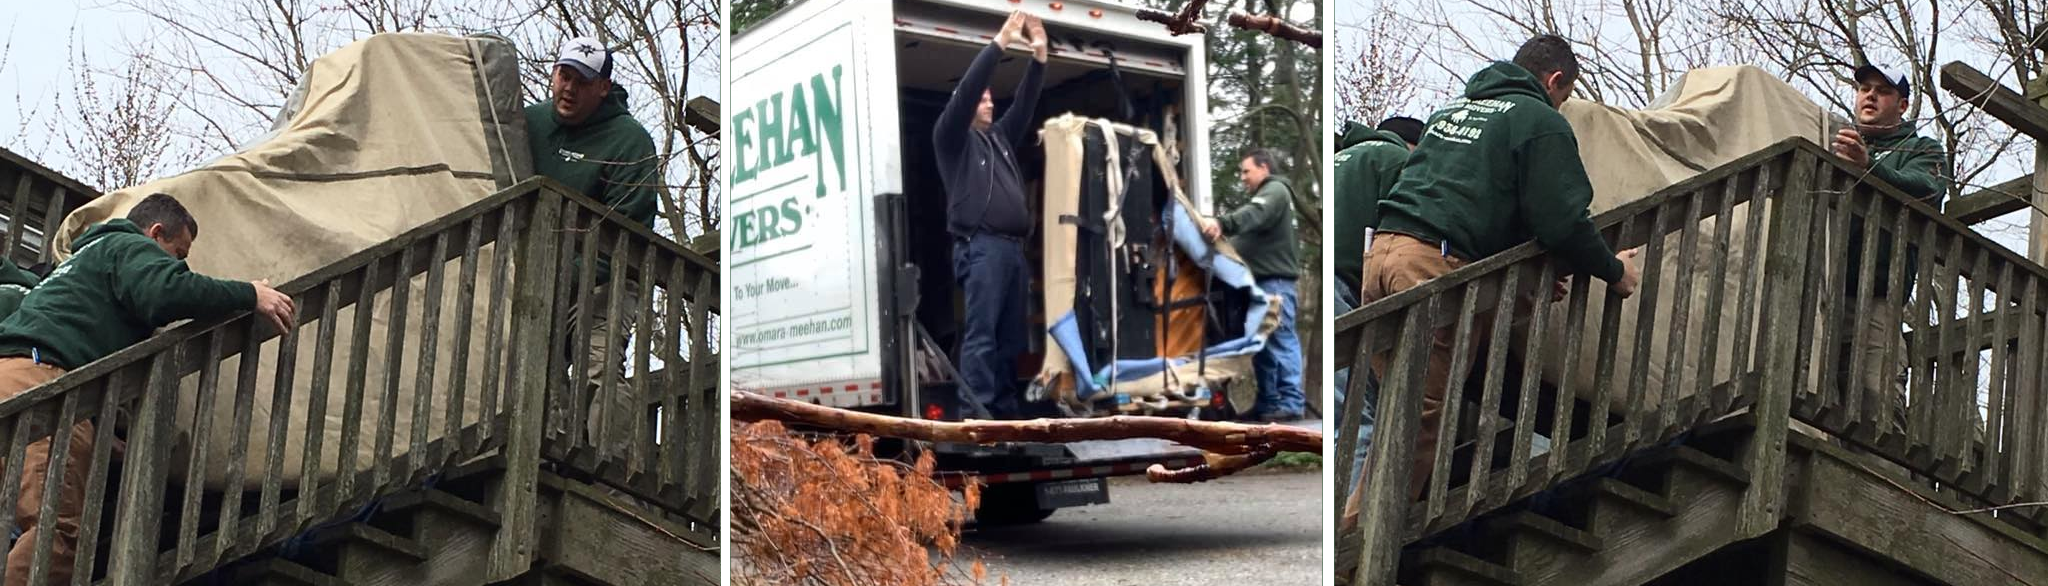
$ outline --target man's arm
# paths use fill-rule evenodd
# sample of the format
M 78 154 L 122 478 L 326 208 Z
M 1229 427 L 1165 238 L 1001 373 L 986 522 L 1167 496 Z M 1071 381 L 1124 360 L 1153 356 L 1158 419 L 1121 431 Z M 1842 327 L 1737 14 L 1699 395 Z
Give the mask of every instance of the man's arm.
M 1013 149 L 1029 142 L 1024 139 L 1029 131 L 1030 121 L 1034 119 L 1035 105 L 1041 94 L 1043 70 L 1049 54 L 1049 41 L 1046 37 L 1041 22 L 1035 17 L 1027 17 L 1027 28 L 1031 37 L 1029 41 L 1033 51 L 1033 58 L 1017 87 L 1014 101 L 997 122 L 1006 137 L 1011 141 Z
M 130 238 L 105 244 L 119 247 L 108 251 L 115 259 L 117 275 L 115 296 L 120 302 L 153 327 L 161 327 L 177 320 L 214 318 L 236 312 L 256 309 L 257 293 L 255 284 L 211 278 L 191 271 L 186 263 L 171 256 L 143 238 Z
M 1285 220 L 1289 210 L 1287 199 L 1289 195 L 1275 183 L 1270 180 L 1254 194 L 1251 201 L 1231 211 L 1217 220 L 1223 234 L 1232 235 L 1264 228 L 1276 222 Z
M 1020 20 L 1014 13 L 1004 27 L 988 45 L 984 46 L 963 74 L 934 125 L 934 144 L 941 156 L 959 152 L 959 146 L 964 143 L 971 128 L 982 93 L 988 89 L 993 71 L 1005 49 L 1004 45 L 1010 39 L 1012 26 Z
M 1887 165 L 1871 165 L 1872 174 L 1899 188 L 1908 194 L 1929 204 L 1939 207 L 1948 187 L 1946 176 L 1947 157 L 1939 142 L 1929 139 L 1908 141 L 1905 150 L 1893 152 L 1888 156 L 1905 158 L 1897 170 Z
M 1522 145 L 1521 192 L 1517 200 L 1518 210 L 1539 242 L 1552 256 L 1564 262 L 1575 273 L 1589 274 L 1610 283 L 1623 279 L 1625 268 L 1591 222 L 1589 208 L 1593 190 L 1578 154 L 1577 142 L 1568 133 L 1554 132 L 1530 139 Z

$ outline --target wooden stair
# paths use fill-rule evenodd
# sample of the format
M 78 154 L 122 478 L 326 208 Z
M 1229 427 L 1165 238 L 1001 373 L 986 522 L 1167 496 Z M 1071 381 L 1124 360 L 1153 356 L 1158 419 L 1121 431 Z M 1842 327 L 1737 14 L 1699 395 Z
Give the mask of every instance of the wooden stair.
M 1422 550 L 1445 550 L 1469 557 L 1462 564 L 1424 563 L 1414 566 L 1414 581 L 1408 580 L 1409 568 L 1403 567 L 1404 584 L 1484 584 L 1506 586 L 1633 586 L 1647 582 L 1735 540 L 1734 512 L 1749 481 L 1747 473 L 1731 462 L 1685 445 L 1657 450 L 1629 464 L 1615 476 L 1598 478 L 1560 490 L 1548 506 L 1522 505 L 1482 519 L 1464 533 Z
M 1745 470 L 1729 460 L 1689 444 L 1650 449 L 1606 476 L 1583 477 L 1456 527 L 1441 531 L 1405 549 L 1401 564 L 1400 584 L 1411 586 L 1633 586 L 1650 581 L 1736 540 L 1734 512 L 1751 480 Z M 1349 582 L 1357 561 L 1357 543 L 1340 544 L 1338 564 L 1340 581 Z
M 493 461 L 433 488 L 414 489 L 384 497 L 373 513 L 309 532 L 291 545 L 267 548 L 186 582 L 186 586 L 245 584 L 261 586 L 481 586 L 491 544 L 500 526 L 500 516 L 484 505 L 486 495 L 501 472 Z M 539 550 L 534 569 L 516 583 L 594 586 L 631 585 L 706 585 L 718 583 L 718 554 L 709 535 L 667 520 L 663 511 L 588 483 L 544 472 L 541 476 Z

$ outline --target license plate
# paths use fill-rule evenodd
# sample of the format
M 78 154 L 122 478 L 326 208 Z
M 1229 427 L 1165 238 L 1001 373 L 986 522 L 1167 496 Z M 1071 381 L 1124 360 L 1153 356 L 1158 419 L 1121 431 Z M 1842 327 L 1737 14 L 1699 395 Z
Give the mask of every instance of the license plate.
M 1041 508 L 1052 509 L 1108 503 L 1106 480 L 1100 478 L 1081 479 L 1045 482 L 1036 485 L 1037 499 Z

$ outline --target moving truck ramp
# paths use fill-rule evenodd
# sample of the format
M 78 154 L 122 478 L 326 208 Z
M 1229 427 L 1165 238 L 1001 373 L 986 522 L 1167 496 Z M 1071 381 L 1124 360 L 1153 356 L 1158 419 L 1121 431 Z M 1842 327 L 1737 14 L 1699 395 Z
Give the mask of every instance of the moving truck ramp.
M 299 324 L 284 337 L 250 314 L 179 325 L 0 404 L 0 478 L 19 478 L 24 447 L 75 421 L 98 421 L 92 451 L 71 449 L 68 433 L 55 434 L 53 458 L 89 461 L 76 567 L 79 580 L 116 584 L 233 583 L 486 583 L 551 568 L 602 583 L 643 583 L 637 572 L 659 570 L 688 584 L 717 583 L 719 369 L 710 326 L 721 317 L 717 264 L 529 170 L 511 47 L 491 38 L 391 33 L 370 37 L 318 59 L 270 134 L 229 156 L 169 178 L 110 193 L 73 211 L 54 231 L 60 243 L 149 193 L 163 191 L 181 199 L 203 226 L 188 262 L 199 272 L 238 279 L 269 278 L 299 303 Z M 618 363 L 588 357 L 589 331 L 572 326 L 599 317 L 633 326 Z M 593 531 L 638 543 L 651 555 L 630 560 L 573 536 Z M 620 396 L 625 407 L 592 421 L 583 406 L 597 393 Z M 589 266 L 606 259 L 615 279 L 602 296 Z M 616 376 L 595 390 L 571 374 L 600 369 Z M 0 483 L 0 505 L 11 508 L 18 492 L 12 480 Z

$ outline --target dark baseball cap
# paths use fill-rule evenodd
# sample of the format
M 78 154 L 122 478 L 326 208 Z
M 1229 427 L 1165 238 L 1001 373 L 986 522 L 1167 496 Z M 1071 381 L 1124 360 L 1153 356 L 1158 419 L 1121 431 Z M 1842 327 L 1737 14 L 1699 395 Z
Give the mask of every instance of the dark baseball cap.
M 1397 116 L 1384 119 L 1377 125 L 1377 129 L 1393 132 L 1410 145 L 1418 145 L 1423 129 L 1423 122 L 1414 118 Z
M 1911 94 L 1911 85 L 1904 71 L 1881 64 L 1866 64 L 1856 68 L 1854 72 L 1854 79 L 1859 83 L 1875 78 L 1891 85 L 1897 89 L 1903 99 L 1909 99 Z

